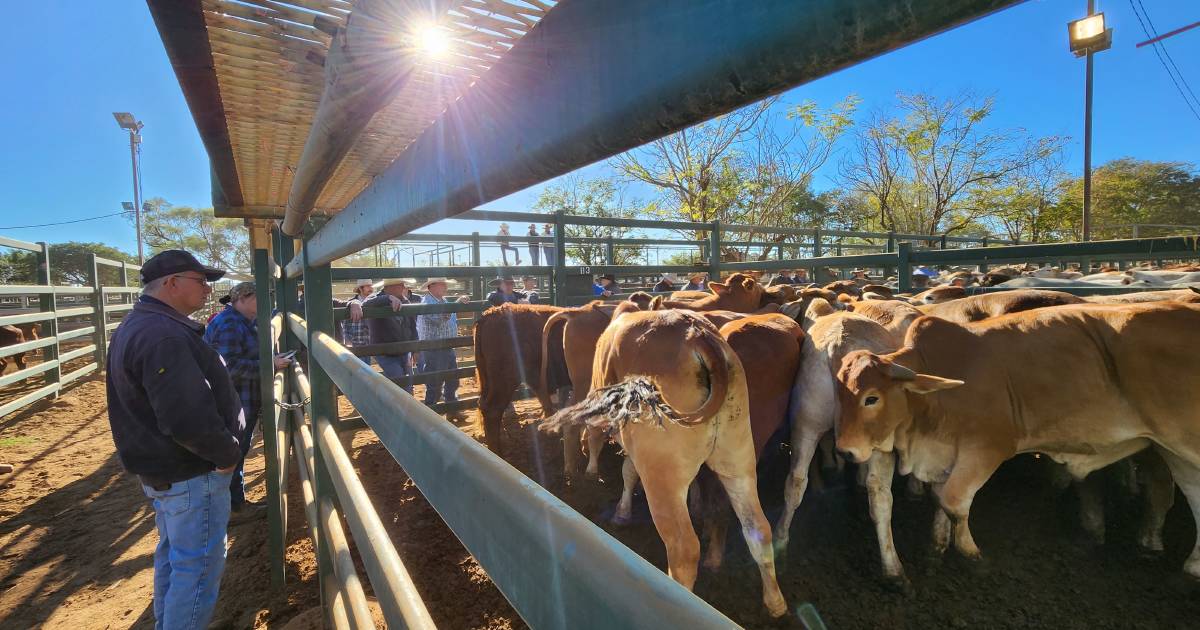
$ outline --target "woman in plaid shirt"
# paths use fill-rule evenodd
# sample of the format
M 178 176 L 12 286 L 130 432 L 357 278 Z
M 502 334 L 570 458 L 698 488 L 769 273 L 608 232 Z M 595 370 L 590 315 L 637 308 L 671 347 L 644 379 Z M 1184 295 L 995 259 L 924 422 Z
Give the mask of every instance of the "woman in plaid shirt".
M 457 317 L 453 312 L 439 314 L 422 314 L 417 316 L 417 328 L 419 339 L 423 341 L 458 337 Z M 420 373 L 443 371 L 456 369 L 456 358 L 453 348 L 422 350 Z M 431 406 L 437 403 L 443 395 L 445 402 L 452 403 L 457 401 L 456 395 L 460 379 L 454 377 L 432 381 L 426 384 L 424 403 Z M 448 289 L 448 280 L 444 278 L 431 278 L 422 285 L 422 290 L 428 292 L 422 299 L 421 304 L 445 304 L 449 301 L 444 297 Z M 445 415 L 449 419 L 460 420 L 465 417 L 459 410 L 452 410 Z M 464 295 L 456 300 L 460 303 L 469 302 L 469 297 Z

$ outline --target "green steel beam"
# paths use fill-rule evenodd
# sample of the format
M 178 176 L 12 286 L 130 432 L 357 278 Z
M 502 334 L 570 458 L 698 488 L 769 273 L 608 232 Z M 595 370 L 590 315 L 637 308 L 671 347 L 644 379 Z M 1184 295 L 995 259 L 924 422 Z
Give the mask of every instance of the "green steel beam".
M 273 364 L 274 349 L 271 328 L 272 311 L 271 288 L 272 283 L 269 253 L 266 249 L 256 249 L 253 253 L 253 262 L 257 307 L 257 318 L 260 389 L 262 397 L 261 416 L 267 494 L 268 548 L 270 560 L 270 577 L 273 588 L 282 589 L 286 578 L 284 558 L 285 546 L 284 502 L 281 490 L 280 458 L 279 451 L 288 447 L 279 443 L 278 421 L 279 409 L 276 404 L 275 372 Z
M 903 0 L 658 0 L 574 0 L 558 4 L 523 38 L 322 230 L 308 243 L 309 264 L 320 265 L 634 147 L 1006 7 L 1018 0 L 942 0 L 934 3 Z M 286 273 L 299 275 L 303 263 L 293 259 Z
M 1073 243 L 1000 246 L 985 249 L 935 250 L 914 253 L 913 262 L 933 264 L 950 264 L 965 262 L 1004 260 L 1029 260 L 1041 258 L 1101 257 L 1113 255 L 1143 256 L 1147 259 L 1166 258 L 1200 258 L 1200 235 L 1195 236 L 1114 240 Z
M 311 363 L 322 367 L 361 414 L 376 435 L 463 544 L 472 553 L 528 625 L 535 628 L 690 628 L 734 628 L 734 623 L 537 484 L 355 357 L 326 333 L 309 332 Z M 304 323 L 293 316 L 288 321 L 293 330 L 304 331 Z

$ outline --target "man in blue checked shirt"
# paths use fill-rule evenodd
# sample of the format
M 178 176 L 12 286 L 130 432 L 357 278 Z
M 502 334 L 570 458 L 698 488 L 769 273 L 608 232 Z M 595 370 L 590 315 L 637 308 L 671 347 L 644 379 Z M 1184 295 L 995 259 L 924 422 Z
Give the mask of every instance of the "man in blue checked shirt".
M 370 331 L 366 321 L 362 317 L 361 306 L 373 293 L 374 287 L 371 279 L 360 279 L 356 281 L 355 296 L 348 301 L 348 305 L 351 305 L 351 316 L 342 322 L 343 340 L 344 345 L 349 347 L 370 345 Z M 356 303 L 359 307 L 356 319 L 354 306 Z M 367 356 L 365 360 L 369 364 L 372 357 Z
M 244 462 L 250 448 L 262 404 L 257 332 L 256 326 L 257 302 L 254 283 L 242 282 L 230 289 L 228 305 L 210 322 L 204 335 L 204 341 L 221 355 L 241 402 L 245 418 L 245 428 L 242 434 L 237 436 L 242 456 L 239 460 L 230 482 L 231 510 L 231 522 L 238 522 L 265 515 L 265 504 L 246 500 L 244 489 Z M 277 354 L 274 359 L 275 370 L 287 367 L 291 359 Z
M 440 313 L 417 315 L 417 330 L 420 341 L 455 338 L 459 336 L 457 318 L 454 313 Z M 422 350 L 420 373 L 451 370 L 456 369 L 456 357 L 453 348 Z M 452 403 L 457 401 L 456 395 L 460 380 L 455 377 L 432 381 L 426 384 L 424 403 L 431 406 L 439 402 L 439 398 L 444 395 L 445 402 Z M 428 293 L 421 300 L 421 304 L 445 304 L 449 301 L 445 298 L 448 288 L 448 280 L 444 278 L 430 278 L 420 288 Z M 446 415 L 447 419 L 460 420 L 465 417 L 460 410 L 451 410 Z M 469 297 L 464 295 L 456 300 L 460 303 L 469 302 Z

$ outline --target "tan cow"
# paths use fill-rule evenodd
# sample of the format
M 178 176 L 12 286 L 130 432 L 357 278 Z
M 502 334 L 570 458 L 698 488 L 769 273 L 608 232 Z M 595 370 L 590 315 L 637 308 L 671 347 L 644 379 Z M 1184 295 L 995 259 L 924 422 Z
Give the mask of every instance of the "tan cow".
M 782 616 L 788 608 L 776 581 L 770 529 L 759 504 L 746 378 L 740 360 L 714 326 L 698 315 L 682 310 L 620 312 L 598 342 L 593 370 L 592 391 L 581 403 L 565 409 L 543 423 L 549 431 L 575 423 L 615 430 L 631 464 L 641 478 L 654 522 L 666 548 L 670 576 L 689 590 L 694 587 L 701 549 L 687 507 L 688 488 L 703 464 L 717 474 L 742 525 L 744 537 L 761 573 L 764 605 L 772 616 Z
M 1096 295 L 1084 297 L 1084 301 L 1091 303 L 1113 304 L 1150 302 L 1167 300 L 1194 303 L 1200 303 L 1200 289 L 1194 288 L 1186 289 L 1173 289 L 1157 291 L 1145 291 L 1112 295 Z
M 944 303 L 917 307 L 925 314 L 961 323 L 981 320 L 1006 314 L 1058 305 L 1083 303 L 1084 299 L 1065 292 L 1033 289 L 1015 289 L 972 296 Z
M 559 326 L 565 326 L 562 331 L 563 347 L 567 369 L 573 388 L 568 404 L 576 404 L 588 394 L 592 373 L 592 364 L 597 341 L 608 325 L 616 305 L 594 301 L 582 307 L 564 309 L 547 320 L 543 329 L 543 351 L 548 350 L 550 341 Z M 749 313 L 758 310 L 779 308 L 772 304 L 763 306 L 764 290 L 752 277 L 734 273 L 725 283 L 709 282 L 714 294 L 706 294 L 700 299 L 684 301 L 655 299 L 666 308 L 680 308 L 695 311 L 726 311 Z M 578 469 L 579 439 L 578 428 L 568 428 L 564 433 L 564 466 L 568 478 Z M 588 461 L 585 474 L 589 478 L 597 478 L 599 474 L 599 453 L 603 446 L 604 436 L 600 431 L 587 430 Z M 540 397 L 549 401 L 549 392 L 542 392 Z M 637 293 L 629 299 L 638 303 Z
M 902 471 L 933 484 L 942 509 L 935 518 L 935 548 L 944 551 L 952 535 L 956 549 L 968 559 L 982 557 L 969 531 L 968 517 L 973 497 L 999 465 L 1019 452 L 1041 452 L 1064 464 L 1076 479 L 1152 445 L 1164 459 L 1188 501 L 1196 521 L 1200 523 L 1200 388 L 1180 386 L 1180 376 L 1200 374 L 1200 306 L 1169 301 L 1129 305 L 1074 305 L 1024 312 L 963 326 L 932 317 L 922 317 L 910 329 L 903 349 L 886 355 L 859 350 L 844 357 L 838 375 L 842 413 L 838 427 L 837 447 L 856 461 L 865 461 L 874 450 L 898 452 Z M 1200 547 L 1198 543 L 1183 566 L 1186 573 L 1200 578 Z

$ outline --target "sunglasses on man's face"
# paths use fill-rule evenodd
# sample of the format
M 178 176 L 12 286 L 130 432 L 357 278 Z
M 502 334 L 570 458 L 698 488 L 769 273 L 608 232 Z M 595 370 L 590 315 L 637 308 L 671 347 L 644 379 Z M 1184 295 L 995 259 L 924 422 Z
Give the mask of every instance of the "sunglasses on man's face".
M 191 280 L 205 286 L 212 286 L 205 278 L 198 278 L 190 276 L 182 275 L 177 274 L 171 277 L 184 279 Z

